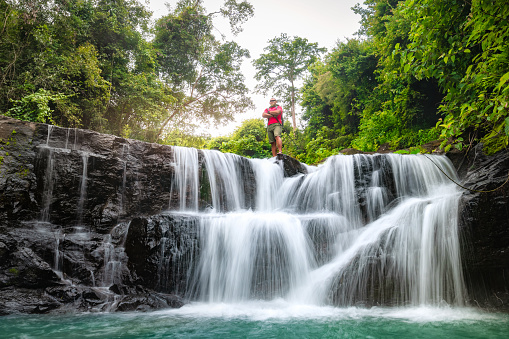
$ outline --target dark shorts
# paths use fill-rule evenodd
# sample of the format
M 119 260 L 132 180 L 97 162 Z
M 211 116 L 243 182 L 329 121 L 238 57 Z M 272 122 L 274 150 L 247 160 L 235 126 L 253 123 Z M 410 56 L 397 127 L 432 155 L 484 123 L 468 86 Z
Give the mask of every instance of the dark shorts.
M 273 123 L 267 127 L 267 132 L 269 140 L 270 143 L 274 143 L 276 141 L 275 137 L 277 136 L 281 137 L 282 130 L 282 126 L 278 123 Z

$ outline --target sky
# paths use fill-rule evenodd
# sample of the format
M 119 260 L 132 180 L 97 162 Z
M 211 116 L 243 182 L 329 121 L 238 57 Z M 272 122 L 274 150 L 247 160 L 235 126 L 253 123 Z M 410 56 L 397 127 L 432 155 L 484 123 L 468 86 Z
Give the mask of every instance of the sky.
M 263 53 L 263 49 L 268 45 L 268 41 L 285 33 L 290 37 L 296 36 L 307 39 L 311 43 L 318 43 L 319 47 L 325 47 L 329 51 L 336 45 L 337 41 L 344 41 L 348 38 L 354 37 L 354 33 L 360 28 L 360 16 L 354 13 L 351 8 L 364 0 L 249 0 L 254 8 L 254 15 L 242 26 L 244 30 L 235 37 L 230 34 L 228 24 L 224 21 L 217 20 L 215 24 L 219 31 L 216 37 L 220 37 L 219 32 L 226 35 L 228 40 L 235 40 L 240 46 L 249 50 L 251 58 L 243 62 L 242 71 L 246 79 L 246 85 L 251 91 L 250 95 L 255 106 L 253 110 L 238 113 L 234 121 L 217 129 L 204 129 L 201 133 L 205 132 L 214 137 L 231 134 L 244 120 L 261 117 L 262 112 L 268 105 L 269 97 L 254 93 L 254 88 L 257 83 L 254 77 L 256 71 L 251 62 Z M 165 3 L 170 4 L 171 8 L 175 8 L 176 0 L 149 0 L 149 8 L 154 12 L 153 20 L 168 13 Z M 219 9 L 224 0 L 204 0 L 204 5 L 208 12 L 213 12 Z M 286 120 L 290 121 L 289 108 L 283 107 Z M 297 106 L 297 116 L 302 108 Z

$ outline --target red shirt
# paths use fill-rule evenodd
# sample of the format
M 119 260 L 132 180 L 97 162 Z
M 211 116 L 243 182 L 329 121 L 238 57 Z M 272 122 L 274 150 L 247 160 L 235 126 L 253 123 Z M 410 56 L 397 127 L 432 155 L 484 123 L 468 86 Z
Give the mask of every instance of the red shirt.
M 281 112 L 277 117 L 273 117 L 269 118 L 268 123 L 268 125 L 270 125 L 274 123 L 278 123 L 282 125 L 281 119 L 281 115 L 283 111 L 281 107 L 282 106 L 277 106 L 273 107 L 270 107 L 263 112 L 269 113 L 268 112 L 267 110 L 273 111 L 278 109 L 282 111 Z

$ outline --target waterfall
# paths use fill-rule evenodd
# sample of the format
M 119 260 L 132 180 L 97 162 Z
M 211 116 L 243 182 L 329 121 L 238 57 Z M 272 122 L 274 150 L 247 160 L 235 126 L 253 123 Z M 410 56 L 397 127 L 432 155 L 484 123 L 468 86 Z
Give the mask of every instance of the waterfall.
M 49 144 L 52 128 L 54 126 L 48 125 L 46 145 L 43 146 L 43 150 L 47 151 L 47 162 L 45 175 L 44 180 L 44 185 L 42 201 L 41 217 L 41 221 L 46 222 L 50 222 L 50 211 L 51 203 L 53 192 L 53 180 L 54 158 L 54 149 L 49 146 Z
M 89 154 L 86 152 L 81 152 L 82 164 L 83 162 L 82 174 L 80 182 L 79 198 L 77 208 L 77 217 L 78 225 L 81 225 L 83 220 L 83 210 L 86 197 L 87 183 L 87 174 L 88 162 Z
M 217 151 L 212 151 L 202 150 L 206 166 L 207 178 L 209 182 L 211 199 L 213 209 L 217 211 L 224 211 L 239 210 L 244 207 L 244 195 L 243 188 L 240 182 L 240 175 L 238 163 L 240 156 L 232 154 L 224 154 Z
M 463 305 L 466 296 L 458 237 L 458 207 L 461 191 L 426 157 L 419 155 L 340 155 L 329 158 L 325 163 L 302 174 L 285 179 L 282 164 L 272 159 L 255 159 L 246 161 L 254 175 L 250 183 L 256 188 L 251 192 L 245 192 L 246 179 L 241 177 L 238 156 L 216 152 L 174 147 L 175 183 L 172 196 L 178 196 L 179 202 L 170 206 L 173 211 L 190 212 L 199 217 L 198 241 L 199 245 L 198 257 L 191 263 L 187 292 L 190 299 L 207 302 L 238 302 L 257 299 L 270 300 L 280 297 L 293 302 L 320 305 L 334 304 L 344 306 L 362 304 L 385 305 Z M 431 155 L 432 159 L 452 178 L 456 178 L 455 170 L 445 156 Z M 212 209 L 200 208 L 198 201 L 208 186 Z
M 172 197 L 176 195 L 178 198 L 178 206 L 180 210 L 198 211 L 199 184 L 198 173 L 198 153 L 196 149 L 192 148 L 186 148 L 174 146 L 173 148 L 174 154 L 174 161 L 172 164 L 175 170 L 175 177 L 172 183 Z M 172 202 L 170 200 L 170 206 L 172 206 Z
M 102 287 L 109 287 L 122 281 L 122 276 L 121 278 L 122 271 L 125 267 L 126 258 L 125 249 L 125 238 L 126 232 L 124 231 L 128 228 L 128 224 L 120 223 L 112 229 L 110 233 L 104 236 L 101 246 L 97 251 L 98 253 L 103 252 L 104 262 L 102 277 L 100 285 Z
M 284 297 L 287 290 L 292 289 L 299 285 L 309 272 L 313 261 L 310 255 L 310 247 L 309 240 L 298 218 L 284 213 L 267 214 L 261 213 L 246 212 L 241 214 L 233 213 L 221 216 L 212 216 L 202 219 L 200 227 L 201 255 L 193 287 L 195 295 L 198 299 L 213 302 L 235 302 L 254 298 L 259 299 Z

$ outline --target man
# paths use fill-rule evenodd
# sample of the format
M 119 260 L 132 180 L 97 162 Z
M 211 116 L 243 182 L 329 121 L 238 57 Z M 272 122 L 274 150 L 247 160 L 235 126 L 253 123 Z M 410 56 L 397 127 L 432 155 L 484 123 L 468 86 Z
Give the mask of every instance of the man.
M 282 154 L 282 142 L 281 138 L 282 128 L 282 110 L 281 106 L 277 105 L 277 102 L 275 98 L 270 98 L 270 107 L 266 109 L 262 114 L 262 117 L 269 119 L 268 122 L 267 131 L 270 144 L 271 142 L 272 154 L 275 158 L 277 154 Z M 278 151 L 276 154 L 276 150 Z

